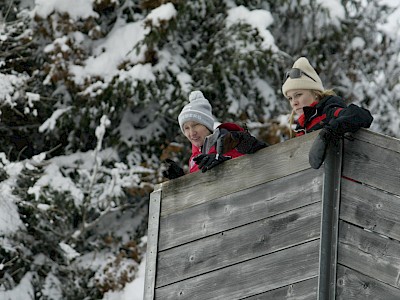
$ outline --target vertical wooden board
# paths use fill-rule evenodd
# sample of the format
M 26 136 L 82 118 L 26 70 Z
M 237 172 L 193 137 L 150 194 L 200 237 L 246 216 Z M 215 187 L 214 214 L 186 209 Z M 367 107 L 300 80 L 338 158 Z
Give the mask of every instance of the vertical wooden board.
M 326 152 L 326 156 L 324 166 L 325 171 L 324 176 L 322 204 L 321 223 L 319 272 L 318 295 L 318 300 L 327 300 L 334 299 L 336 287 L 337 246 L 338 242 L 339 205 L 340 201 L 342 162 L 342 150 L 343 146 L 341 140 L 338 144 L 328 148 Z
M 188 279 L 180 282 L 156 289 L 156 299 L 169 300 L 180 300 L 184 299 L 197 300 L 239 299 L 251 296 L 288 285 L 303 280 L 317 276 L 318 268 L 318 252 L 319 240 L 311 242 L 263 256 L 228 267 Z
M 336 299 L 339 300 L 396 300 L 400 299 L 400 289 L 391 286 L 381 282 L 375 279 L 343 266 L 339 265 L 338 267 L 337 282 L 337 288 Z
M 245 300 L 317 300 L 317 291 L 318 277 L 314 277 L 300 282 L 295 283 L 264 293 L 245 298 Z
M 155 287 L 156 273 L 157 266 L 156 266 L 158 250 L 159 225 L 160 213 L 161 191 L 161 185 L 157 185 L 153 191 L 150 196 L 149 210 L 148 233 L 148 238 L 146 258 L 145 284 L 144 289 L 144 300 L 153 300 Z
M 400 196 L 400 157 L 399 153 L 388 149 L 379 147 L 373 144 L 358 140 L 350 141 L 345 140 L 344 154 L 343 175 L 356 180 Z
M 164 286 L 179 281 L 238 263 L 287 248 L 319 238 L 321 218 L 321 207 L 319 203 L 311 205 L 269 218 L 255 222 L 227 231 L 177 247 L 159 253 L 157 265 L 157 278 L 156 287 Z
M 308 160 L 308 153 L 314 138 L 317 132 L 262 149 L 256 153 L 243 156 L 226 162 L 205 173 L 198 172 L 163 183 L 163 201 L 161 207 L 161 215 L 164 216 L 207 201 L 225 196 L 232 193 L 273 180 L 310 168 Z M 218 182 L 218 188 L 211 188 L 216 186 L 216 182 Z
M 390 194 L 384 192 L 349 180 L 343 179 L 342 182 L 342 193 L 340 213 L 340 218 L 348 222 L 387 236 L 400 241 L 400 197 Z
M 160 251 L 185 243 L 214 234 L 290 210 L 321 201 L 322 189 L 322 170 L 313 170 L 309 169 L 302 172 L 291 175 L 287 177 L 272 181 L 217 199 L 192 207 L 186 209 L 177 213 L 161 217 L 160 224 L 160 234 L 159 247 Z
M 400 286 L 400 242 L 383 237 L 375 233 L 363 229 L 342 221 L 340 222 L 339 237 L 338 262 L 342 265 L 364 274 L 368 276 L 397 288 Z

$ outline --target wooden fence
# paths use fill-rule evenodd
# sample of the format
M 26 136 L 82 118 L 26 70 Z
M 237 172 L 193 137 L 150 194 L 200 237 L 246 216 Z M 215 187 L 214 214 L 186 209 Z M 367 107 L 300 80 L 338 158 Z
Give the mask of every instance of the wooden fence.
M 308 153 L 317 132 L 266 148 L 254 154 L 231 160 L 204 174 L 199 172 L 160 184 L 150 196 L 147 260 L 144 299 L 179 300 L 244 299 L 248 300 L 265 299 L 400 299 L 400 141 L 365 130 L 353 135 L 354 141 L 345 140 L 344 144 L 330 149 L 324 166 L 318 170 L 311 169 L 308 163 Z

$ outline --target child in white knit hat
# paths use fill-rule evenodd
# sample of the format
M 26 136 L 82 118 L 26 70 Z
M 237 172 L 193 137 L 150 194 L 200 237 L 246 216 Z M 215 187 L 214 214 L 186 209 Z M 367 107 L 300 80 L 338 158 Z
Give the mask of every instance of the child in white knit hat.
M 282 87 L 283 94 L 289 101 L 292 108 L 292 116 L 297 115 L 295 134 L 298 136 L 317 130 L 322 129 L 318 136 L 314 142 L 309 154 L 310 165 L 317 170 L 324 161 L 326 150 L 329 144 L 342 137 L 347 132 L 356 132 L 360 127 L 368 128 L 372 122 L 373 118 L 368 110 L 352 104 L 347 106 L 342 98 L 337 96 L 332 90 L 325 90 L 321 80 L 316 71 L 305 57 L 300 57 L 294 64 L 290 70 L 285 73 L 285 81 Z
M 201 91 L 193 91 L 189 96 L 189 104 L 185 105 L 178 117 L 178 121 L 182 132 L 192 144 L 192 154 L 189 161 L 189 166 L 190 174 L 200 170 L 204 172 L 227 160 L 241 156 L 245 154 L 253 153 L 267 146 L 265 143 L 258 140 L 241 127 L 233 123 L 225 123 L 221 124 L 214 129 L 215 120 L 212 114 L 212 107 Z M 168 166 L 167 170 L 162 173 L 166 178 L 173 179 L 184 175 L 183 169 L 178 166 L 175 162 L 167 159 Z

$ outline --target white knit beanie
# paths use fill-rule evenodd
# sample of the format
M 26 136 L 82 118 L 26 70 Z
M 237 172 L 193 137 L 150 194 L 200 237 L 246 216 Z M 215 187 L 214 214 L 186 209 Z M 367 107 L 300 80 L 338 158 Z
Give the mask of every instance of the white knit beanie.
M 321 80 L 314 68 L 313 68 L 306 57 L 300 57 L 294 64 L 292 68 L 297 68 L 304 72 L 315 80 L 315 81 L 303 74 L 300 78 L 290 78 L 289 76 L 282 86 L 282 91 L 284 96 L 286 97 L 289 90 L 297 89 L 310 90 L 315 90 L 323 92 L 324 88 Z
M 181 129 L 184 134 L 183 124 L 189 121 L 194 121 L 203 125 L 209 129 L 212 133 L 214 130 L 214 119 L 212 115 L 212 108 L 208 100 L 206 99 L 201 91 L 192 91 L 189 96 L 189 102 L 191 102 L 184 107 L 178 117 L 178 121 Z

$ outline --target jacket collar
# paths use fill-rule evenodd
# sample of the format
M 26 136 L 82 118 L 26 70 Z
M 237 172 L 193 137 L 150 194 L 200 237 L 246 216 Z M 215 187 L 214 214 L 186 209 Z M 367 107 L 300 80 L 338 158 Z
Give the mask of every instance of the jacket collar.
M 318 109 L 317 104 L 319 103 L 316 101 L 312 103 L 308 106 L 303 107 L 303 114 L 298 118 L 297 123 L 302 127 L 304 127 L 304 124 L 315 116 L 317 115 Z

